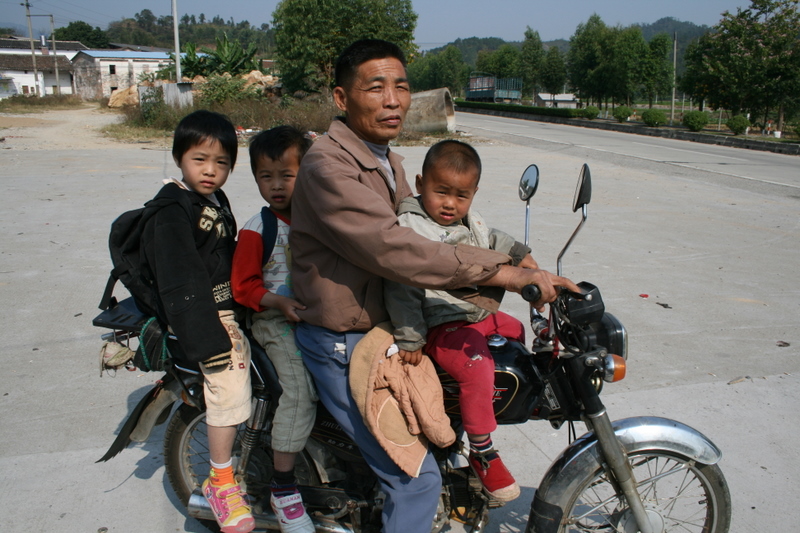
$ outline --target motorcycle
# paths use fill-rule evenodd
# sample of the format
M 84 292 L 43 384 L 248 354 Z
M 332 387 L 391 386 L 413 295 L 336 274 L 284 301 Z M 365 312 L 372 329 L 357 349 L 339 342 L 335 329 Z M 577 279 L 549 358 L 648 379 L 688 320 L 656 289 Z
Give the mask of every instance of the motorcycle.
M 619 381 L 625 374 L 627 355 L 627 331 L 618 319 L 606 311 L 598 288 L 582 281 L 580 294 L 562 290 L 545 317 L 532 306 L 541 297 L 537 286 L 528 285 L 521 296 L 531 303 L 531 321 L 534 337 L 530 351 L 521 343 L 495 335 L 487 339 L 496 365 L 494 409 L 498 424 L 521 424 L 533 420 L 545 420 L 556 430 L 567 424 L 570 442 L 548 469 L 535 492 L 526 529 L 527 533 L 597 532 L 652 533 L 680 532 L 727 533 L 731 521 L 731 497 L 719 465 L 721 451 L 699 431 L 679 422 L 659 417 L 635 417 L 612 422 L 599 396 L 605 383 Z M 209 462 L 203 402 L 202 377 L 198 370 L 172 359 L 165 362 L 164 375 L 134 409 L 102 461 L 110 460 L 132 441 L 145 442 L 154 426 L 168 421 L 164 442 L 164 455 L 169 482 L 191 515 L 216 529 L 212 512 L 199 488 L 208 474 Z M 297 457 L 296 472 L 304 502 L 318 532 L 353 533 L 380 531 L 383 499 L 377 480 L 353 443 L 320 402 L 314 428 L 304 450 Z M 253 415 L 240 429 L 234 449 L 235 473 L 250 497 L 257 530 L 279 530 L 278 522 L 268 503 L 269 485 L 272 475 L 271 422 L 281 389 L 274 369 L 263 350 L 252 340 Z M 475 533 L 485 530 L 490 509 L 503 505 L 486 495 L 470 466 L 457 467 L 459 455 L 466 458 L 466 450 L 458 439 L 449 449 L 432 449 L 441 470 L 443 483 L 432 532 L 439 532 L 451 519 L 463 522 Z M 137 337 L 144 319 L 128 298 L 95 318 L 94 325 L 114 330 L 102 338 L 126 344 Z M 581 220 L 557 258 L 557 271 L 561 276 L 562 258 L 587 219 L 591 190 L 590 169 L 583 165 L 573 201 L 573 212 L 581 210 Z M 525 240 L 527 245 L 531 201 L 539 182 L 539 168 L 532 164 L 525 170 L 519 184 L 519 198 L 526 203 Z M 457 381 L 440 371 L 446 410 L 458 435 L 460 428 Z M 588 431 L 576 439 L 575 422 L 584 422 Z M 167 339 L 168 350 L 177 349 L 177 338 Z

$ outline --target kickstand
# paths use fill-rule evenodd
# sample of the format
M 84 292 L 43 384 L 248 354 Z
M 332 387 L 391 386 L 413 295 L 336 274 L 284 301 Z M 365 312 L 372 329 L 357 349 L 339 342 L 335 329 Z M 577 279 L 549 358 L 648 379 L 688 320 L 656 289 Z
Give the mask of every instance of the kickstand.
M 475 515 L 475 517 L 470 524 L 471 529 L 470 530 L 471 533 L 481 533 L 488 523 L 489 517 L 489 503 L 486 498 L 482 498 L 482 502 Z

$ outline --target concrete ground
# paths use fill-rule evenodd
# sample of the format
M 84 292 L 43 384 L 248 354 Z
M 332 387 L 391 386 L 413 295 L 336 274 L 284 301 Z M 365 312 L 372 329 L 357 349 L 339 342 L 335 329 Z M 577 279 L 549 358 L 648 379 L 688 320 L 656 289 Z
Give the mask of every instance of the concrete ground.
M 733 497 L 733 532 L 790 531 L 797 513 L 799 462 L 795 444 L 800 438 L 795 407 L 800 403 L 797 266 L 800 262 L 797 197 L 753 192 L 703 180 L 702 173 L 673 173 L 670 169 L 605 157 L 591 161 L 595 192 L 587 225 L 564 258 L 565 276 L 594 282 L 602 289 L 607 308 L 620 318 L 630 333 L 629 377 L 605 389 L 603 396 L 613 419 L 649 414 L 677 419 L 701 430 L 723 450 L 722 466 Z M 99 330 L 90 326 L 111 267 L 106 246 L 109 223 L 122 211 L 140 206 L 176 169 L 164 143 L 123 145 L 96 138 L 93 129 L 110 115 L 70 112 L 39 117 L 46 125 L 6 127 L 0 115 L 0 176 L 5 200 L 0 222 L 6 229 L 0 244 L 0 296 L 4 302 L 0 335 L 0 468 L 7 487 L 0 497 L 4 531 L 129 532 L 205 531 L 201 524 L 187 516 L 168 485 L 163 466 L 161 431 L 106 464 L 93 463 L 106 451 L 130 409 L 158 376 L 139 372 L 98 376 Z M 524 148 L 502 142 L 476 141 L 485 169 L 475 206 L 491 224 L 521 237 L 524 206 L 516 197 L 517 180 L 528 163 L 538 163 L 543 181 L 533 204 L 532 249 L 543 267 L 554 268 L 556 254 L 579 220 L 569 209 L 579 166 L 591 156 L 566 150 Z M 494 439 L 523 488 L 520 499 L 492 513 L 488 532 L 511 532 L 523 530 L 533 492 L 550 463 L 567 444 L 567 433 L 540 422 L 499 428 Z M 243 158 L 225 188 L 240 224 L 260 208 L 261 201 Z M 398 147 L 410 176 L 419 170 L 426 147 Z M 519 299 L 509 294 L 503 308 L 524 321 L 527 311 Z

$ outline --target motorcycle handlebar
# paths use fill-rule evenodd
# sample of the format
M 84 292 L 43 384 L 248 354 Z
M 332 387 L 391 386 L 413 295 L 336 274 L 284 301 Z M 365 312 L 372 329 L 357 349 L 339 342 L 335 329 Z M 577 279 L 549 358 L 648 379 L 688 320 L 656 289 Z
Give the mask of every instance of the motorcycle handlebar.
M 534 284 L 530 284 L 523 287 L 521 294 L 524 300 L 532 303 L 536 302 L 541 299 L 542 293 L 538 286 Z

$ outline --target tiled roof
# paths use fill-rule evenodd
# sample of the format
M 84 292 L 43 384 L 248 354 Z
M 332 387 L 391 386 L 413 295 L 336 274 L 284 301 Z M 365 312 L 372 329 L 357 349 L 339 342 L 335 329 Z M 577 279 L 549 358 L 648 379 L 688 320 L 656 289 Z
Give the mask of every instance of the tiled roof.
M 27 39 L 0 39 L 0 48 L 22 50 L 30 50 L 30 41 Z M 88 50 L 88 47 L 77 41 L 60 41 L 56 40 L 56 47 L 57 51 L 67 51 Z M 34 40 L 34 48 L 38 50 L 41 48 L 41 42 L 38 40 Z M 47 39 L 47 48 L 52 51 L 52 41 Z
M 33 62 L 30 54 L 0 54 L 0 69 L 6 70 L 29 71 L 33 71 Z M 36 55 L 36 64 L 37 70 L 54 70 L 54 65 L 53 56 L 40 56 Z M 58 55 L 58 65 L 59 71 L 73 71 L 73 67 L 68 58 Z

